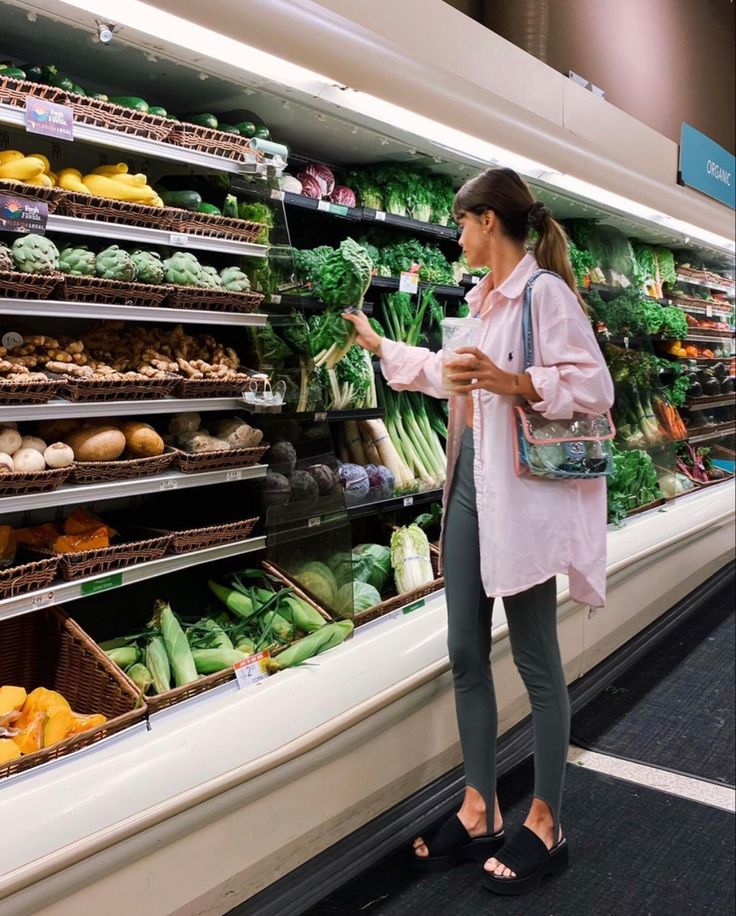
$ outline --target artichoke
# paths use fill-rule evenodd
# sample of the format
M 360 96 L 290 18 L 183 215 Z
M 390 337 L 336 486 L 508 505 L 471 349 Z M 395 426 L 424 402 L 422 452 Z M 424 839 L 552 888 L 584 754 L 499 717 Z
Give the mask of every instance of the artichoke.
M 214 289 L 220 289 L 222 285 L 220 277 L 215 268 L 208 266 L 203 266 L 199 278 L 198 284 L 200 287 Z
M 11 249 L 0 242 L 0 271 L 13 271 L 15 267 L 12 255 Z
M 164 266 L 158 253 L 145 250 L 134 250 L 130 256 L 137 270 L 137 278 L 139 282 L 150 284 L 160 284 L 163 280 L 165 271 Z
M 123 281 L 134 281 L 137 275 L 136 268 L 131 256 L 117 245 L 113 245 L 102 251 L 96 257 L 96 271 L 98 276 L 104 279 Z
M 199 286 L 202 271 L 202 267 L 195 256 L 188 252 L 176 252 L 163 262 L 166 271 L 165 276 L 166 282 L 177 285 L 190 286 Z
M 250 290 L 251 286 L 248 276 L 238 267 L 233 266 L 224 268 L 221 272 L 220 277 L 223 289 L 234 292 L 245 292 Z
M 95 276 L 96 272 L 96 258 L 94 253 L 89 250 L 87 246 L 82 245 L 80 246 L 71 246 L 62 250 L 59 261 L 59 267 L 62 272 L 68 274 L 75 276 Z
M 45 237 L 33 234 L 28 234 L 17 239 L 13 244 L 12 249 L 13 259 L 18 270 L 28 273 L 50 273 L 59 269 L 59 251 L 52 241 Z

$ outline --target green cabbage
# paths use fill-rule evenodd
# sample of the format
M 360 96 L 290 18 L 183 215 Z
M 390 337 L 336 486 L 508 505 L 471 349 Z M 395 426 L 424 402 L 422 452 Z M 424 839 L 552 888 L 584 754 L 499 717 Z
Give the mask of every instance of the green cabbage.
M 309 561 L 298 568 L 294 574 L 295 578 L 300 585 L 314 596 L 319 602 L 328 607 L 335 607 L 338 590 L 338 585 L 334 573 L 324 564 L 317 561 Z
M 361 581 L 342 585 L 337 594 L 337 604 L 336 609 L 342 616 L 349 616 L 363 612 L 374 607 L 381 602 L 381 596 L 374 586 Z
M 388 547 L 378 544 L 368 544 L 357 545 L 352 552 L 353 576 L 356 580 L 369 584 L 380 592 L 387 586 L 391 573 L 391 552 Z

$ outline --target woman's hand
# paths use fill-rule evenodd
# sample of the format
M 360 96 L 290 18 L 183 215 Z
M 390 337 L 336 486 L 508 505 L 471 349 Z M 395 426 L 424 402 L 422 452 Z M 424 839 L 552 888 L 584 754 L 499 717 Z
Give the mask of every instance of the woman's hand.
M 460 356 L 465 355 L 466 359 L 455 362 L 448 361 L 446 366 L 449 371 L 446 376 L 453 382 L 453 394 L 466 394 L 474 390 L 485 390 L 498 395 L 519 395 L 531 401 L 539 401 L 540 397 L 534 388 L 530 376 L 526 373 L 512 373 L 501 369 L 493 363 L 487 355 L 475 347 L 464 347 L 455 352 Z M 474 360 L 468 360 L 466 356 L 473 356 Z
M 354 312 L 343 312 L 342 317 L 354 325 L 356 332 L 356 338 L 355 342 L 360 346 L 375 354 L 379 352 L 382 339 L 373 329 L 370 324 L 366 315 L 361 311 Z

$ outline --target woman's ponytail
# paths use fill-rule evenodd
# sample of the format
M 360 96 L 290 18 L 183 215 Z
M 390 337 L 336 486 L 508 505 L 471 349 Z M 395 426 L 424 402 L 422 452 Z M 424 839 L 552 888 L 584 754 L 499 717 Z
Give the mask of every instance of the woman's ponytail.
M 537 239 L 534 249 L 534 256 L 540 268 L 553 271 L 560 275 L 577 297 L 583 309 L 587 312 L 587 305 L 578 292 L 577 280 L 570 262 L 568 241 L 567 236 L 563 228 L 552 216 L 550 211 L 540 201 L 535 201 L 530 208 L 528 219 L 529 227 L 537 231 Z

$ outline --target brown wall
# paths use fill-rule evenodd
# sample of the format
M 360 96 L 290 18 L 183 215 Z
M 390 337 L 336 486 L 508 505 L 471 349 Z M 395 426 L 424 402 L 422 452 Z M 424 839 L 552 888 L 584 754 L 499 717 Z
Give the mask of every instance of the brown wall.
M 736 67 L 733 47 L 736 28 L 733 0 L 547 0 L 549 23 L 547 63 L 565 75 L 571 69 L 604 89 L 608 101 L 672 140 L 679 141 L 681 121 L 686 121 L 734 152 L 734 111 L 736 107 Z M 514 16 L 514 0 L 485 0 L 482 18 L 489 28 L 513 41 L 508 18 Z M 473 16 L 472 4 L 454 1 L 452 5 Z

